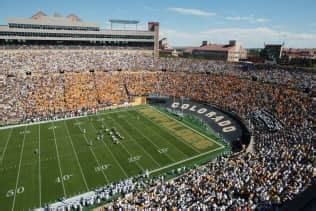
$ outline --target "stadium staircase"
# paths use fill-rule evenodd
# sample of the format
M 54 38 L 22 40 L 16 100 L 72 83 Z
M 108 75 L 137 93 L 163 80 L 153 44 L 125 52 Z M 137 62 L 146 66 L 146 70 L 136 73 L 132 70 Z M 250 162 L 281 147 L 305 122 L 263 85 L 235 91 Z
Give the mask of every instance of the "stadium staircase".
M 128 90 L 126 83 L 123 84 L 125 92 L 128 97 L 129 102 L 131 97 L 131 96 Z
M 97 101 L 100 105 L 100 99 L 99 92 L 97 88 L 96 81 L 96 74 L 94 72 L 90 72 L 93 76 L 93 87 L 96 92 L 97 97 Z

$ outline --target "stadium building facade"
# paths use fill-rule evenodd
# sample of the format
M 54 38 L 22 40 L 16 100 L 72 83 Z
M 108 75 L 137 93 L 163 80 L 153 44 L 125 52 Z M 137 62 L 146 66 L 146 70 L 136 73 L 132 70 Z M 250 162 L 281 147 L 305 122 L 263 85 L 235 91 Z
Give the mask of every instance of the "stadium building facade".
M 144 48 L 153 50 L 154 55 L 158 57 L 159 37 L 159 22 L 148 22 L 148 30 L 137 30 L 137 26 L 134 30 L 128 29 L 106 29 L 102 29 L 95 23 L 83 22 L 75 15 L 70 15 L 66 17 L 62 17 L 58 15 L 48 16 L 42 12 L 38 12 L 30 18 L 7 18 L 8 25 L 0 25 L 0 45 L 8 45 L 12 44 L 17 45 L 80 45 L 103 46 L 129 47 Z M 123 24 L 121 25 L 133 24 L 137 25 L 139 21 L 115 20 L 110 20 L 111 24 Z
M 247 51 L 243 48 L 241 44 L 235 40 L 230 40 L 229 43 L 224 45 L 220 44 L 213 44 L 206 42 L 208 41 L 203 41 L 202 46 L 198 47 L 189 48 L 185 50 L 185 54 L 188 54 L 193 56 L 193 57 L 210 59 L 215 60 L 220 60 L 230 62 L 238 62 L 247 58 Z

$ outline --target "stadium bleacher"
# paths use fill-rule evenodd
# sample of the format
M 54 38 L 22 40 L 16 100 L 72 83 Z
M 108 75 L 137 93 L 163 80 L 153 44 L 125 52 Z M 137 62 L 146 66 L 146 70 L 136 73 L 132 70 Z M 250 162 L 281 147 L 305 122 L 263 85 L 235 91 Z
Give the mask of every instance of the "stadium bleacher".
M 312 92 L 306 92 L 306 88 L 312 89 L 312 78 L 314 74 L 310 72 L 301 72 L 269 67 L 268 69 L 253 67 L 245 72 L 241 66 L 220 62 L 185 59 L 175 59 L 165 58 L 154 62 L 152 57 L 138 51 L 84 50 L 73 50 L 14 51 L 6 50 L 0 52 L 0 79 L 0 94 L 2 100 L 0 106 L 0 122 L 5 125 L 9 124 L 36 121 L 43 119 L 51 119 L 57 116 L 65 116 L 70 113 L 100 109 L 106 106 L 131 101 L 130 96 L 144 96 L 154 93 L 176 97 L 187 96 L 194 100 L 207 102 L 220 108 L 235 113 L 243 119 L 251 119 L 253 125 L 254 153 L 244 151 L 221 156 L 215 160 L 192 170 L 170 181 L 165 181 L 163 177 L 133 186 L 131 180 L 127 180 L 125 189 L 117 186 L 107 187 L 94 196 L 94 202 L 106 199 L 120 192 L 127 195 L 107 205 L 106 208 L 155 208 L 159 207 L 168 209 L 177 208 L 250 209 L 279 207 L 291 200 L 308 188 L 315 181 L 314 168 L 315 151 L 312 128 L 314 124 L 312 98 Z M 275 130 L 270 130 L 252 116 L 261 109 L 270 113 L 282 126 Z M 122 181 L 120 187 L 125 185 Z

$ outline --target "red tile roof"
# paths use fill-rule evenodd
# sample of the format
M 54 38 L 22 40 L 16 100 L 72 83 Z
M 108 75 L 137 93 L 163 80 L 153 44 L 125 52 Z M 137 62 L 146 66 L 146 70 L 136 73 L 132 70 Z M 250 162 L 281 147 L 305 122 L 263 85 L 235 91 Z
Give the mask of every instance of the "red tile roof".
M 236 46 L 230 45 L 225 45 L 213 44 L 210 44 L 200 47 L 187 48 L 185 51 L 189 53 L 193 53 L 191 52 L 195 50 L 202 51 L 222 51 L 226 52 L 229 51 L 235 47 Z

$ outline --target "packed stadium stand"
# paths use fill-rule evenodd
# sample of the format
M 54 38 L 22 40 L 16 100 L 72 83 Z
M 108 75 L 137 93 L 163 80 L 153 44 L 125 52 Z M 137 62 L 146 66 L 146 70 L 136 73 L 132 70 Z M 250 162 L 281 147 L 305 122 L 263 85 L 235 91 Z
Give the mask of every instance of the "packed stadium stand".
M 109 208 L 207 208 L 220 208 L 227 209 L 248 208 L 252 209 L 280 207 L 285 203 L 292 200 L 315 182 L 315 151 L 312 128 L 314 124 L 312 101 L 314 95 L 312 80 L 314 73 L 297 70 L 290 70 L 268 66 L 251 66 L 245 70 L 244 66 L 216 61 L 165 58 L 154 61 L 153 57 L 141 51 L 125 49 L 119 51 L 108 49 L 98 49 L 91 47 L 84 49 L 70 49 L 66 47 L 40 49 L 36 47 L 32 51 L 5 49 L 0 51 L 0 91 L 1 101 L 0 118 L 3 125 L 37 121 L 77 115 L 87 111 L 94 111 L 107 106 L 132 101 L 133 96 L 146 96 L 152 93 L 178 97 L 185 96 L 198 101 L 207 102 L 220 108 L 235 113 L 241 118 L 250 122 L 255 145 L 252 153 L 246 150 L 218 157 L 215 161 L 194 169 L 170 181 L 166 181 L 163 176 L 144 182 L 132 179 L 100 190 L 94 198 L 86 201 L 96 201 L 120 193 L 127 196 L 105 206 Z

